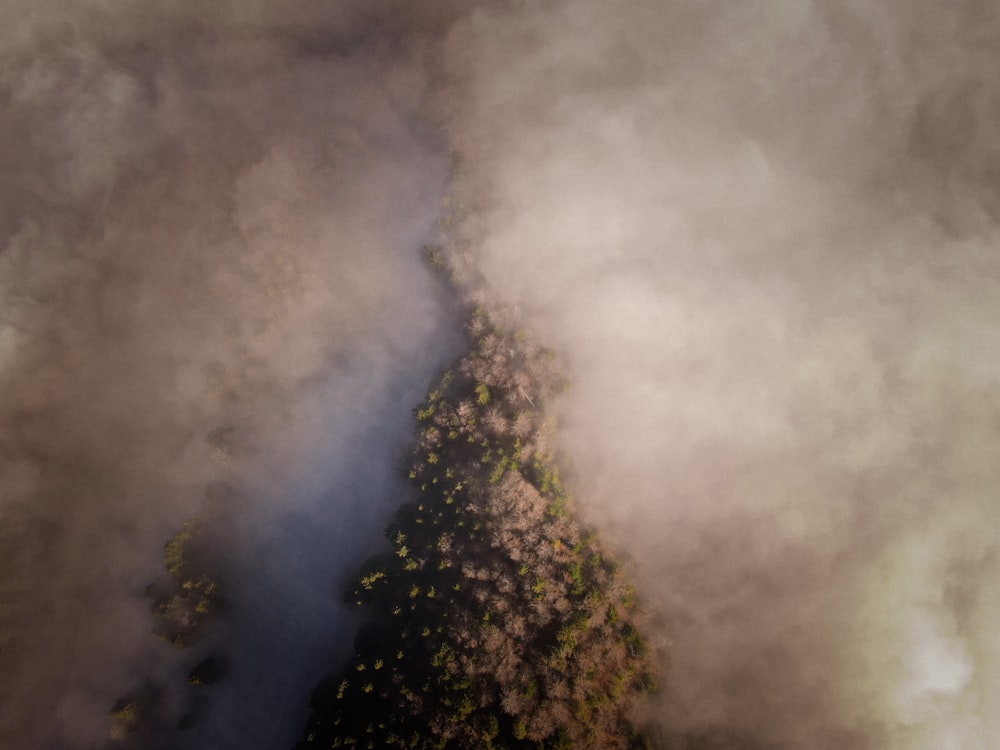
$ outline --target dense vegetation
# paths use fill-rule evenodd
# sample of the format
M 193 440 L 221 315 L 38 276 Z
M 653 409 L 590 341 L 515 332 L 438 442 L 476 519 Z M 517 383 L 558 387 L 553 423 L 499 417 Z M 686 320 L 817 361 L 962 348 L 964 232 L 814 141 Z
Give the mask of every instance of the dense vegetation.
M 560 381 L 551 356 L 525 337 L 497 328 L 486 314 L 477 311 L 469 324 L 470 350 L 438 383 L 415 412 L 418 428 L 409 475 L 418 499 L 403 506 L 386 532 L 393 550 L 368 562 L 347 594 L 350 601 L 371 608 L 374 618 L 358 634 L 352 660 L 314 691 L 307 731 L 297 748 L 629 748 L 643 745 L 628 718 L 638 693 L 653 686 L 646 647 L 633 622 L 634 599 L 617 567 L 594 535 L 577 521 L 549 448 L 543 406 Z
M 153 635 L 187 651 L 205 639 L 206 631 L 225 608 L 226 555 L 232 551 L 234 518 L 240 509 L 241 502 L 237 491 L 225 483 L 214 483 L 207 488 L 201 512 L 190 517 L 164 546 L 163 556 L 164 574 L 148 586 L 146 593 L 153 601 L 154 622 Z M 229 669 L 229 658 L 223 653 L 195 649 L 187 671 L 186 684 L 173 685 L 147 680 L 117 700 L 111 710 L 112 725 L 111 738 L 119 742 L 128 740 L 128 747 L 156 748 L 173 746 L 165 728 L 174 722 L 177 729 L 187 729 L 197 723 L 200 701 L 192 694 L 179 701 L 182 714 L 175 720 L 165 698 L 171 688 L 203 689 L 217 683 L 225 677 Z
M 195 516 L 186 521 L 182 527 L 165 546 L 164 561 L 168 576 L 154 586 L 157 601 L 156 612 L 158 616 L 154 634 L 179 647 L 191 645 L 196 639 L 202 626 L 220 603 L 221 591 L 215 576 L 205 571 L 199 547 L 204 548 L 205 526 L 202 518 Z
M 201 511 L 188 519 L 164 547 L 163 560 L 166 573 L 148 587 L 147 593 L 153 599 L 156 618 L 154 634 L 181 648 L 193 645 L 202 638 L 207 624 L 226 607 L 223 594 L 226 572 L 235 542 L 235 520 L 242 507 L 242 501 L 237 490 L 223 481 L 207 486 Z

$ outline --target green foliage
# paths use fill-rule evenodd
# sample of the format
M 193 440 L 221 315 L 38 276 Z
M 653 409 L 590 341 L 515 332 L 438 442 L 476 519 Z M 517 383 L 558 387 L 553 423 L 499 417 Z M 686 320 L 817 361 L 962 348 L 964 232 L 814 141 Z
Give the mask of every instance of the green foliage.
M 206 550 L 208 530 L 205 520 L 197 515 L 187 520 L 173 538 L 166 543 L 164 549 L 164 567 L 169 575 L 156 587 L 160 591 L 155 608 L 158 620 L 153 633 L 178 647 L 187 647 L 196 642 L 203 624 L 218 610 L 222 600 L 221 588 L 214 571 L 210 571 L 209 556 Z
M 148 722 L 155 700 L 154 692 L 146 688 L 119 698 L 112 707 L 110 711 L 111 726 L 110 731 L 110 738 L 114 741 L 121 741 L 127 738 L 138 736 L 142 731 L 142 727 Z
M 164 550 L 164 563 L 168 573 L 179 576 L 183 575 L 185 570 L 189 563 L 188 559 L 193 542 L 202 532 L 202 520 L 196 516 L 187 520 L 171 540 L 166 543 Z
M 127 700 L 112 709 L 111 716 L 116 719 L 121 721 L 126 724 L 132 725 L 137 721 L 138 715 L 138 708 L 137 703 L 133 700 Z
M 475 346 L 442 378 L 415 412 L 418 427 L 409 474 L 417 500 L 402 507 L 386 531 L 394 552 L 372 560 L 360 573 L 349 599 L 370 606 L 374 621 L 358 634 L 353 658 L 340 673 L 314 691 L 308 728 L 298 748 L 333 747 L 428 748 L 628 748 L 636 734 L 628 721 L 629 709 L 651 680 L 647 651 L 631 619 L 633 606 L 620 574 L 595 536 L 578 525 L 553 456 L 539 447 L 548 443 L 538 411 L 555 386 L 545 355 L 524 336 L 506 335 L 480 310 L 473 319 Z
M 227 659 L 219 655 L 211 655 L 201 660 L 190 671 L 188 677 L 188 683 L 193 686 L 200 687 L 205 687 L 213 685 L 225 678 L 229 670 L 229 663 Z
M 435 270 L 439 271 L 443 269 L 445 264 L 442 247 L 433 245 L 425 245 L 422 250 L 425 261 Z

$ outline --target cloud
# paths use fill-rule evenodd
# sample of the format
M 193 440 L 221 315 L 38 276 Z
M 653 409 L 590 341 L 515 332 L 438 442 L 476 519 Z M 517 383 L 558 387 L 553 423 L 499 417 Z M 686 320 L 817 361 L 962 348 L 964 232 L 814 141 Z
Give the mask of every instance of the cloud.
M 3 539 L 4 667 L 0 744 L 23 747 L 91 747 L 107 738 L 112 702 L 147 679 L 182 685 L 191 659 L 152 639 L 151 601 L 142 591 L 161 572 L 163 544 L 203 502 L 206 486 L 226 481 L 243 496 L 247 508 L 232 532 L 231 564 L 237 566 L 230 628 L 221 639 L 234 650 L 232 674 L 203 722 L 185 741 L 212 747 L 290 744 L 304 719 L 308 690 L 349 641 L 349 623 L 335 602 L 335 582 L 367 549 L 394 503 L 395 465 L 406 438 L 410 406 L 454 346 L 438 287 L 421 266 L 419 248 L 431 232 L 446 176 L 439 144 L 417 117 L 425 78 L 361 6 L 223 4 L 208 11 L 185 2 L 154 11 L 144 4 L 87 3 L 68 9 L 45 3 L 6 8 L 22 15 L 3 32 L 3 154 L 5 169 L 0 229 L 0 533 Z M 185 711 L 183 695 L 164 697 L 165 727 Z
M 722 4 L 633 2 L 623 7 L 583 1 L 536 4 L 516 12 L 482 9 L 453 27 L 444 56 L 464 95 L 449 110 L 449 132 L 467 157 L 466 196 L 482 205 L 480 266 L 495 295 L 518 308 L 568 359 L 574 385 L 561 405 L 564 442 L 583 510 L 630 554 L 641 589 L 672 645 L 662 716 L 668 731 L 695 735 L 717 727 L 760 747 L 991 747 L 1000 731 L 988 714 L 1000 684 L 992 617 L 996 610 L 995 465 L 988 448 L 997 440 L 996 245 L 997 86 L 987 75 L 1000 22 L 984 5 L 764 3 Z
M 559 406 L 563 448 L 582 509 L 626 554 L 671 663 L 658 712 L 664 745 L 682 747 L 988 748 L 996 745 L 1000 672 L 994 628 L 1000 613 L 993 446 L 997 438 L 996 277 L 999 92 L 992 71 L 1000 19 L 988 3 L 683 2 L 556 0 L 537 3 L 258 3 L 87 3 L 8 2 L 0 12 L 3 184 L 0 211 L 0 657 L 0 745 L 90 747 L 107 737 L 110 704 L 138 680 L 181 681 L 190 665 L 151 638 L 147 583 L 159 573 L 161 546 L 202 503 L 206 487 L 227 481 L 246 502 L 228 554 L 240 574 L 223 640 L 233 649 L 232 673 L 185 742 L 211 748 L 286 745 L 301 723 L 307 690 L 349 641 L 351 625 L 330 595 L 395 505 L 394 463 L 408 432 L 409 410 L 433 371 L 455 351 L 451 317 L 414 251 L 431 236 L 446 188 L 445 151 L 456 147 L 465 157 L 453 206 L 478 206 L 465 229 L 480 240 L 476 262 L 491 296 L 514 309 L 566 358 L 573 384 Z M 164 720 L 172 724 L 187 710 L 179 692 L 164 697 Z

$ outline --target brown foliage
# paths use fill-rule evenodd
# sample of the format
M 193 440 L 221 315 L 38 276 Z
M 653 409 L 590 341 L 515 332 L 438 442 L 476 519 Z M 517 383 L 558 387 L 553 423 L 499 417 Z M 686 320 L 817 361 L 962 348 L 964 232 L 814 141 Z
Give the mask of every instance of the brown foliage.
M 476 315 L 469 327 L 476 337 L 467 355 L 448 373 L 415 412 L 421 424 L 410 473 L 419 495 L 386 531 L 397 551 L 380 559 L 377 571 L 368 569 L 350 598 L 375 608 L 380 636 L 373 644 L 359 644 L 353 662 L 336 678 L 315 692 L 309 729 L 300 747 L 333 746 L 354 741 L 373 747 L 463 748 L 518 747 L 628 748 L 637 737 L 627 717 L 650 672 L 643 645 L 628 617 L 632 605 L 620 574 L 596 540 L 576 519 L 552 458 L 543 451 L 548 439 L 539 410 L 558 381 L 551 371 L 551 358 L 527 340 L 496 329 L 484 315 Z

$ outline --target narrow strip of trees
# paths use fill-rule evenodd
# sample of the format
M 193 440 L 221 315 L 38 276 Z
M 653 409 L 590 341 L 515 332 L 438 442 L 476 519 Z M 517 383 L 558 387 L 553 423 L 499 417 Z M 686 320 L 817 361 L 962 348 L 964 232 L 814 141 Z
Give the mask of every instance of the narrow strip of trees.
M 638 696 L 654 686 L 647 649 L 633 622 L 633 593 L 596 535 L 578 522 L 551 452 L 543 405 L 561 382 L 553 357 L 526 337 L 497 327 L 481 310 L 470 317 L 470 351 L 445 374 L 414 412 L 418 426 L 409 473 L 417 498 L 402 507 L 386 532 L 392 551 L 369 560 L 346 595 L 349 601 L 370 608 L 373 618 L 359 633 L 350 662 L 313 692 L 309 723 L 298 750 L 321 747 L 402 748 L 624 748 L 644 746 L 628 717 Z
M 223 680 L 229 672 L 229 658 L 221 651 L 204 652 L 208 633 L 227 607 L 225 595 L 227 555 L 234 552 L 233 524 L 241 505 L 239 494 L 231 485 L 220 482 L 207 486 L 201 512 L 190 517 L 164 546 L 163 557 L 164 573 L 147 587 L 146 594 L 151 598 L 154 618 L 153 635 L 188 653 L 191 665 L 187 670 L 186 683 L 172 685 L 148 678 L 118 699 L 112 707 L 110 736 L 116 747 L 153 749 L 174 747 L 174 730 L 187 730 L 197 723 L 201 714 L 201 697 L 194 694 Z M 179 701 L 166 699 L 171 687 L 175 691 L 188 687 L 186 700 Z

